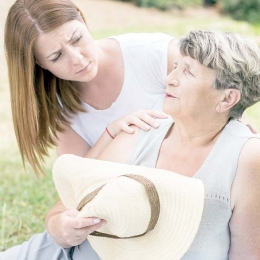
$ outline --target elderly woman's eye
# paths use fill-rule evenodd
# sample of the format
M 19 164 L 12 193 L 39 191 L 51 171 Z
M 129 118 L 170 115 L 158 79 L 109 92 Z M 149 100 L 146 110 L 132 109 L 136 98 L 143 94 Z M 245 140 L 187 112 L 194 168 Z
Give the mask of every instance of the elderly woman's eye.
M 194 74 L 190 71 L 188 71 L 189 74 L 194 77 Z

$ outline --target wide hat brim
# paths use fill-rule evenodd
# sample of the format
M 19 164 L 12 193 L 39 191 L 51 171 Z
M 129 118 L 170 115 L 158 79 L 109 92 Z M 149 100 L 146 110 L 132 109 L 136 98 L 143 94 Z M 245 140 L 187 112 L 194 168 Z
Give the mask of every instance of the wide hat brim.
M 123 239 L 117 239 L 104 237 L 88 236 L 88 240 L 93 248 L 102 260 L 156 260 L 160 259 L 167 260 L 176 260 L 181 258 L 189 248 L 198 230 L 202 215 L 204 203 L 204 187 L 201 180 L 187 177 L 170 171 L 139 166 L 129 165 L 83 158 L 73 155 L 66 154 L 59 157 L 55 162 L 53 168 L 53 177 L 56 188 L 62 201 L 67 208 L 72 208 L 76 209 L 79 203 L 86 195 L 91 193 L 102 186 L 107 187 L 103 192 L 103 198 L 109 197 L 109 193 L 116 193 L 116 197 L 123 196 L 122 191 L 117 191 L 118 189 L 109 190 L 109 182 L 116 182 L 116 185 L 123 185 L 115 179 L 122 179 L 122 176 L 128 174 L 140 175 L 150 180 L 155 186 L 159 196 L 160 206 L 160 212 L 159 217 L 154 229 L 142 236 Z M 112 208 L 119 207 L 119 213 L 123 217 L 117 216 L 116 222 L 110 221 L 111 217 L 114 213 L 108 209 L 102 212 L 102 207 L 107 207 L 108 202 L 93 199 L 91 207 L 88 204 L 81 209 L 79 217 L 99 217 L 107 220 L 107 224 L 97 231 L 108 234 L 116 224 L 120 226 L 120 220 L 124 221 L 127 216 L 124 217 L 124 203 L 114 203 Z M 135 181 L 130 180 L 129 185 Z M 135 189 L 140 189 L 140 185 Z M 102 205 L 94 205 L 98 203 Z M 131 213 L 136 209 L 132 209 Z

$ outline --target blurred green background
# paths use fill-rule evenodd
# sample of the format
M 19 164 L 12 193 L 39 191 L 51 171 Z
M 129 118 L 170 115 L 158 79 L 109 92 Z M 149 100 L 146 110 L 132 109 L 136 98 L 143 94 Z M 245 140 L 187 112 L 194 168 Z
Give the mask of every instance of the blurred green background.
M 143 0 L 123 1 L 97 0 L 75 0 L 74 2 L 78 5 L 85 15 L 89 29 L 95 39 L 128 32 L 164 32 L 178 37 L 187 33 L 193 29 L 218 29 L 237 32 L 248 36 L 260 44 L 260 24 L 258 19 L 252 19 L 254 11 L 259 11 L 259 1 L 246 0 L 242 1 L 237 0 L 227 1 L 222 0 L 218 1 L 209 0 L 204 2 L 200 0 Z M 21 160 L 14 135 L 11 114 L 6 66 L 4 57 L 3 40 L 4 22 L 9 8 L 14 1 L 9 0 L 0 2 L 0 37 L 1 43 L 0 56 L 1 60 L 0 69 L 0 174 L 1 181 L 0 190 L 0 251 L 22 242 L 27 239 L 33 234 L 44 230 L 44 220 L 46 212 L 58 199 L 51 177 L 51 167 L 56 156 L 54 149 L 50 151 L 50 155 L 46 161 L 46 175 L 37 180 L 29 165 L 25 173 Z M 246 111 L 246 121 L 253 124 L 260 132 L 260 120 L 259 116 L 260 104 L 258 103 Z M 237 9 L 233 10 L 233 6 L 242 6 L 241 2 L 246 6 L 240 14 L 236 14 Z

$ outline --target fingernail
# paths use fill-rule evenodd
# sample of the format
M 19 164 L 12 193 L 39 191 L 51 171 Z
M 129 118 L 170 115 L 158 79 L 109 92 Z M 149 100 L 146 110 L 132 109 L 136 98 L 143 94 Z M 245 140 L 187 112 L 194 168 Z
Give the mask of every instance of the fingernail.
M 94 219 L 93 222 L 94 223 L 96 224 L 100 222 L 101 220 L 97 218 L 98 219 Z
M 148 125 L 143 126 L 145 127 L 145 129 L 149 130 L 150 128 L 150 126 Z
M 155 122 L 152 124 L 156 127 L 159 127 L 159 123 Z

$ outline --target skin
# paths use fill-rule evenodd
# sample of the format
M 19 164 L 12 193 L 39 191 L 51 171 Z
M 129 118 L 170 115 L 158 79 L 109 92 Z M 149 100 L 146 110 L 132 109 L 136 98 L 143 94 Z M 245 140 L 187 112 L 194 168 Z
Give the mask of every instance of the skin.
M 171 170 L 179 173 L 183 175 L 192 177 L 202 165 L 215 143 L 227 122 L 229 115 L 230 108 L 236 104 L 240 98 L 240 92 L 232 89 L 222 90 L 218 90 L 212 89 L 215 78 L 214 72 L 188 57 L 179 56 L 176 61 L 177 65 L 173 71 L 166 77 L 166 96 L 164 102 L 164 111 L 174 118 L 175 123 L 171 128 L 162 143 L 157 162 L 156 168 Z M 252 138 L 247 141 L 241 152 L 235 177 L 231 190 L 231 206 L 233 213 L 229 224 L 231 235 L 231 245 L 229 253 L 229 259 L 234 260 L 240 260 L 249 259 L 255 260 L 260 259 L 260 209 L 259 205 L 260 197 L 260 139 Z M 135 134 L 131 135 L 122 132 L 117 137 L 101 154 L 98 159 L 122 163 L 127 163 L 138 136 L 138 130 L 137 128 Z M 207 98 L 201 99 L 201 95 L 207 96 Z
M 94 41 L 83 21 L 73 20 L 50 32 L 40 35 L 35 44 L 35 54 L 37 63 L 45 69 L 50 71 L 59 78 L 72 81 L 79 92 L 81 100 L 97 109 L 105 109 L 109 108 L 119 95 L 121 91 L 124 79 L 124 65 L 121 50 L 118 42 L 112 39 L 103 39 L 98 41 Z M 46 219 L 46 228 L 57 244 L 63 247 L 70 247 L 79 244 L 85 240 L 88 234 L 99 228 L 105 222 L 101 220 L 96 220 L 100 223 L 94 223 L 95 218 L 90 218 L 86 219 L 76 218 L 78 211 L 74 210 L 67 210 L 60 201 L 48 212 Z M 111 137 L 104 133 L 101 138 L 93 148 L 69 126 L 64 126 L 65 132 L 58 133 L 57 148 L 57 155 L 68 153 L 91 158 L 96 158 L 100 153 L 111 141 Z M 134 131 L 128 126 L 134 124 L 145 130 L 151 126 L 156 127 L 153 117 L 165 118 L 165 114 L 152 111 L 139 111 L 129 116 L 123 117 L 119 119 L 113 124 L 109 126 L 109 130 L 115 137 L 121 130 L 131 133 Z M 172 41 L 169 46 L 168 63 L 168 70 L 171 71 L 172 67 L 172 55 L 175 51 L 177 43 L 176 41 Z

